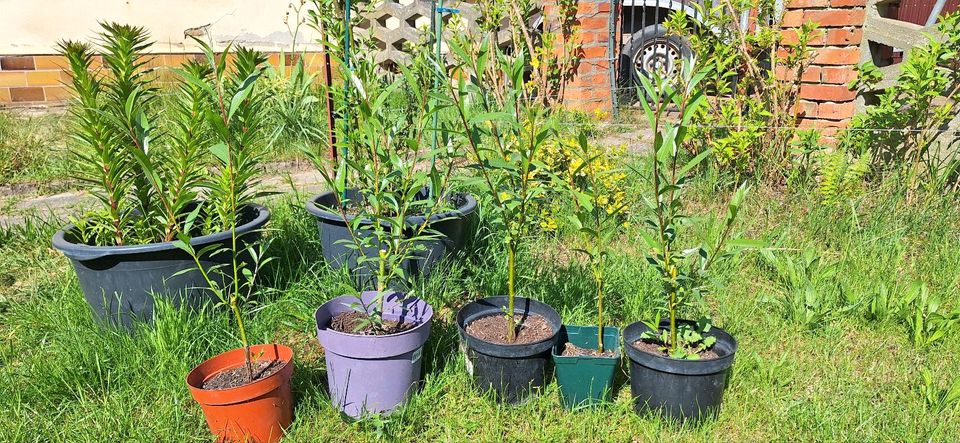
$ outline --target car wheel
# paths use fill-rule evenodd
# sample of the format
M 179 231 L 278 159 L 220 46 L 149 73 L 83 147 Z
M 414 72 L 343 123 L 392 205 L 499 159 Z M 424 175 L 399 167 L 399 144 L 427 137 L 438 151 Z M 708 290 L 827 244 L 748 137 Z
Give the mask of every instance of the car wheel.
M 661 77 L 669 78 L 679 73 L 684 59 L 693 61 L 693 53 L 685 40 L 675 35 L 667 35 L 667 28 L 661 24 L 648 26 L 632 34 L 630 40 L 629 48 L 627 52 L 629 63 L 630 78 L 635 82 L 639 82 L 640 76 L 649 77 L 651 72 L 658 72 Z

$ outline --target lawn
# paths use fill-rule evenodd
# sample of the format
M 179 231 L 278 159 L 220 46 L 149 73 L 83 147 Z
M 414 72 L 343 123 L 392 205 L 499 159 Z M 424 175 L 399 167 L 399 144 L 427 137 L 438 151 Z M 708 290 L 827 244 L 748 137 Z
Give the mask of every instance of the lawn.
M 775 257 L 795 264 L 814 253 L 821 258 L 819 267 L 808 267 L 799 282 L 814 295 L 792 310 L 787 299 L 798 291 L 759 252 L 749 252 L 715 270 L 719 286 L 713 297 L 686 316 L 712 314 L 714 322 L 738 338 L 739 346 L 720 416 L 699 425 L 683 425 L 632 412 L 626 366 L 622 364 L 615 401 L 593 410 L 563 410 L 555 383 L 521 406 L 500 405 L 472 387 L 458 345 L 454 312 L 470 299 L 506 292 L 505 255 L 499 242 L 488 242 L 485 222 L 467 252 L 414 290 L 438 310 L 424 356 L 425 383 L 409 404 L 389 417 L 358 422 L 344 422 L 327 398 L 323 351 L 316 342 L 313 312 L 323 301 L 352 291 L 348 277 L 330 271 L 322 261 L 315 225 L 303 208 L 304 195 L 293 193 L 274 197 L 267 203 L 273 212 L 271 253 L 277 257 L 264 276 L 265 290 L 250 311 L 251 341 L 288 343 L 297 352 L 294 377 L 295 419 L 286 441 L 625 441 L 763 441 L 767 440 L 840 441 L 952 441 L 960 434 L 960 410 L 954 405 L 938 408 L 936 399 L 960 374 L 960 332 L 955 328 L 933 346 L 915 346 L 910 327 L 901 317 L 875 318 L 870 307 L 885 285 L 893 297 L 901 297 L 915 280 L 923 281 L 942 302 L 941 311 L 960 308 L 960 210 L 953 196 L 908 201 L 882 184 L 864 196 L 836 206 L 822 204 L 813 193 L 757 184 L 749 195 L 736 228 L 748 237 L 766 241 Z M 202 413 L 189 394 L 184 379 L 191 367 L 215 354 L 239 346 L 225 308 L 193 313 L 161 308 L 152 326 L 144 325 L 133 334 L 105 328 L 94 321 L 67 260 L 49 246 L 57 221 L 35 219 L 0 232 L 0 335 L 0 441 L 210 441 Z M 590 273 L 576 252 L 572 233 L 558 232 L 525 239 L 519 261 L 519 294 L 552 304 L 567 323 L 590 324 L 594 316 Z M 650 319 L 660 304 L 658 281 L 644 261 L 637 231 L 641 214 L 632 214 L 636 219 L 612 253 L 607 306 L 612 323 L 621 327 L 639 319 Z M 700 178 L 692 194 L 693 214 L 707 214 L 706 208 L 722 208 L 729 190 L 716 190 L 713 179 Z M 627 195 L 639 195 L 642 178 L 630 177 L 635 188 Z M 932 383 L 924 384 L 921 372 L 932 373 Z

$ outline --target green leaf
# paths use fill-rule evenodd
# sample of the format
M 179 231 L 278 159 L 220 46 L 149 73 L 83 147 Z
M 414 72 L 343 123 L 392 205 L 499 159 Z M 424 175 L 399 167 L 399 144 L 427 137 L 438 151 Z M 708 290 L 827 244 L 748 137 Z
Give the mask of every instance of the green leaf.
M 231 100 L 228 111 L 228 120 L 231 120 L 236 111 L 243 102 L 252 92 L 254 83 L 260 75 L 259 71 L 251 74 L 244 80 Z

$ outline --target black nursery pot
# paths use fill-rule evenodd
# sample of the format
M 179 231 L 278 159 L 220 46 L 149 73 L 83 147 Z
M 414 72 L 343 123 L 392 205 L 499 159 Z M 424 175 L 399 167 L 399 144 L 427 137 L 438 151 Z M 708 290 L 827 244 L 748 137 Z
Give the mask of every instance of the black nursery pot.
M 736 340 L 721 328 L 713 327 L 705 335 L 715 337 L 717 341 L 712 348 L 720 357 L 712 360 L 690 360 L 670 358 L 641 351 L 632 345 L 646 332 L 654 332 L 643 322 L 637 322 L 628 326 L 623 332 L 624 348 L 630 360 L 630 378 L 634 407 L 637 412 L 652 411 L 677 420 L 696 421 L 716 415 L 720 408 L 729 370 L 733 363 L 737 346 Z M 669 320 L 660 323 L 661 330 L 669 329 Z M 677 322 L 692 325 L 697 323 L 689 320 L 677 320 Z
M 135 321 L 148 321 L 152 319 L 156 297 L 168 298 L 174 306 L 196 308 L 215 298 L 191 256 L 170 242 L 123 246 L 92 246 L 78 242 L 76 226 L 68 225 L 56 233 L 52 240 L 53 246 L 71 260 L 86 300 L 99 320 L 130 329 Z M 251 242 L 259 239 L 260 231 L 270 219 L 270 212 L 266 207 L 251 203 L 241 211 L 242 224 L 236 230 L 242 242 Z M 191 244 L 197 252 L 214 244 L 228 249 L 231 242 L 231 231 L 223 232 L 192 238 Z M 230 254 L 221 252 L 200 257 L 201 264 L 207 269 L 219 265 L 230 264 Z M 242 253 L 241 260 L 249 260 Z
M 430 227 L 442 234 L 441 238 L 422 242 L 427 248 L 418 259 L 404 262 L 405 271 L 410 275 L 418 275 L 426 278 L 440 259 L 455 253 L 463 248 L 471 231 L 474 214 L 477 208 L 477 201 L 472 195 L 462 193 L 451 196 L 452 201 L 456 203 L 456 209 L 430 217 Z M 353 270 L 357 268 L 357 251 L 348 245 L 352 240 L 347 222 L 353 221 L 353 216 L 348 216 L 346 222 L 341 214 L 323 209 L 336 207 L 338 200 L 336 194 L 331 191 L 311 197 L 306 204 L 306 210 L 316 218 L 324 257 L 329 266 L 334 269 L 340 269 L 346 263 L 349 269 Z M 409 216 L 406 223 L 411 227 L 422 225 L 424 216 Z M 357 200 L 360 196 L 357 190 L 351 189 L 346 192 L 347 200 Z M 368 257 L 376 257 L 377 252 L 375 248 L 370 248 L 363 253 Z M 422 197 L 427 198 L 424 191 Z
M 537 314 L 545 318 L 553 330 L 553 335 L 542 341 L 534 343 L 510 345 L 493 343 L 472 336 L 466 332 L 466 326 L 477 319 L 493 315 L 502 315 L 509 299 L 504 296 L 486 298 L 469 303 L 459 310 L 456 317 L 460 338 L 461 346 L 465 352 L 467 367 L 477 386 L 482 390 L 492 390 L 498 401 L 506 403 L 520 403 L 532 393 L 540 390 L 549 380 L 551 357 L 551 350 L 556 342 L 562 324 L 559 314 L 550 306 L 538 301 L 520 297 L 514 297 L 514 314 L 521 318 L 530 314 Z

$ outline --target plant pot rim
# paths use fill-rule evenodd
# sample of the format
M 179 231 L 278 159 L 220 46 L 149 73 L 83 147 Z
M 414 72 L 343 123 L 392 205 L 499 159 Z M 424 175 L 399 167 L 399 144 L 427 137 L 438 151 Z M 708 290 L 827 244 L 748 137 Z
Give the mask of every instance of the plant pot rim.
M 327 191 L 323 193 L 314 195 L 308 199 L 305 206 L 308 212 L 316 217 L 328 222 L 345 225 L 355 219 L 357 216 L 347 215 L 345 219 L 341 214 L 334 213 L 326 210 L 317 202 L 321 199 L 327 198 L 333 195 L 335 191 Z M 466 200 L 463 205 L 449 211 L 432 215 L 429 220 L 431 222 L 439 222 L 447 219 L 464 217 L 476 211 L 477 207 L 477 200 L 472 194 L 465 192 L 457 192 L 450 195 L 462 195 Z M 425 217 L 421 215 L 412 215 L 406 218 L 407 224 L 416 225 L 423 223 Z M 356 188 L 350 188 L 348 192 L 357 192 Z M 363 223 L 368 224 L 373 223 L 365 218 Z
M 418 301 L 423 302 L 427 310 L 424 315 L 425 319 L 421 321 L 412 328 L 394 334 L 378 335 L 370 335 L 356 334 L 337 331 L 329 328 L 329 324 L 321 326 L 317 323 L 317 331 L 324 333 L 342 337 L 372 339 L 385 339 L 404 336 L 418 333 L 420 329 L 430 324 L 434 314 L 432 306 L 425 300 L 421 298 L 401 293 L 397 291 L 390 291 L 383 296 L 387 297 L 394 294 L 401 294 L 403 300 Z M 342 302 L 346 300 L 357 300 L 359 297 L 352 295 L 341 295 L 325 302 L 315 311 L 314 318 L 316 319 L 320 312 L 330 305 Z M 362 291 L 363 294 L 377 291 Z
M 640 335 L 646 331 L 652 331 L 643 321 L 637 321 L 624 328 L 622 336 L 626 353 L 631 360 L 646 367 L 670 373 L 675 373 L 687 375 L 703 375 L 721 372 L 732 366 L 737 349 L 737 342 L 734 337 L 721 328 L 711 325 L 711 330 L 705 335 L 717 337 L 717 342 L 714 347 L 720 346 L 728 348 L 728 353 L 715 359 L 701 359 L 697 360 L 681 359 L 654 354 L 640 350 L 633 346 L 633 342 L 640 339 Z M 695 321 L 683 319 L 677 319 L 677 323 L 683 323 L 695 325 Z M 661 320 L 660 327 L 669 326 L 669 320 Z
M 570 340 L 562 340 L 558 337 L 556 344 L 551 350 L 552 357 L 556 360 L 571 362 L 583 360 L 588 362 L 595 361 L 604 363 L 621 360 L 622 356 L 620 340 L 620 328 L 613 326 L 604 326 L 604 333 L 611 332 L 616 333 L 617 337 L 613 356 L 564 356 L 556 352 L 561 346 Z M 561 328 L 566 328 L 572 326 L 583 328 L 591 328 L 596 329 L 597 325 L 570 325 L 564 324 Z
M 174 241 L 150 243 L 137 245 L 111 246 L 95 246 L 72 242 L 67 239 L 67 234 L 75 232 L 76 228 L 75 224 L 68 224 L 55 234 L 52 241 L 53 246 L 69 258 L 81 261 L 93 260 L 106 257 L 136 254 L 148 254 L 168 251 L 179 250 Z M 268 208 L 257 203 L 250 203 L 242 209 L 251 208 L 257 211 L 256 217 L 250 221 L 238 226 L 236 230 L 237 235 L 242 235 L 260 228 L 269 220 L 271 214 Z M 230 239 L 232 235 L 230 230 L 226 230 L 215 233 L 191 238 L 190 244 L 194 246 L 201 246 L 224 241 Z
M 249 346 L 252 354 L 263 348 L 275 348 L 277 357 L 284 362 L 284 367 L 269 376 L 244 385 L 219 390 L 203 389 L 202 384 L 209 377 L 228 369 L 237 367 L 236 361 L 231 354 L 239 354 L 239 364 L 243 364 L 243 347 L 232 349 L 209 358 L 193 368 L 187 375 L 185 380 L 195 400 L 204 404 L 228 404 L 239 403 L 265 394 L 277 388 L 292 376 L 294 355 L 292 349 L 285 345 L 279 344 L 260 344 Z M 215 363 L 219 360 L 227 360 L 219 364 Z M 208 374 L 204 378 L 204 373 Z
M 468 344 L 472 342 L 481 346 L 470 346 L 479 352 L 500 357 L 519 357 L 523 355 L 534 355 L 552 348 L 556 341 L 562 327 L 562 320 L 554 308 L 547 304 L 531 298 L 515 296 L 514 300 L 515 304 L 514 309 L 515 313 L 523 309 L 522 303 L 526 302 L 533 306 L 541 305 L 552 311 L 552 315 L 537 314 L 543 316 L 549 323 L 557 325 L 551 336 L 539 341 L 530 343 L 495 343 L 473 336 L 466 331 L 468 320 L 474 320 L 488 315 L 466 317 L 465 309 L 472 305 L 482 305 L 483 301 L 491 304 L 501 300 L 505 305 L 509 296 L 491 296 L 469 302 L 459 309 L 456 315 L 456 322 L 461 336 Z M 497 353 L 490 353 L 494 349 L 504 350 L 504 356 Z M 556 322 L 551 321 L 551 317 L 555 317 Z M 499 315 L 494 313 L 492 315 Z

